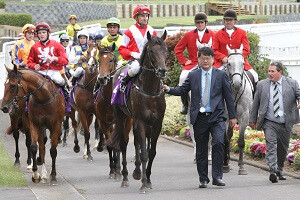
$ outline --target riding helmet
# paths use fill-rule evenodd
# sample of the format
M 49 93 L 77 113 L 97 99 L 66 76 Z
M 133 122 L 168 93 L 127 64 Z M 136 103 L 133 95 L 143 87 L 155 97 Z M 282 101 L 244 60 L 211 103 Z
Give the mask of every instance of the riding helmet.
M 204 12 L 200 12 L 196 14 L 194 18 L 195 23 L 198 21 L 203 21 L 208 22 L 207 17 L 207 16 Z
M 236 11 L 232 10 L 233 9 L 230 9 L 226 10 L 224 14 L 223 19 L 232 19 L 237 20 L 237 15 Z

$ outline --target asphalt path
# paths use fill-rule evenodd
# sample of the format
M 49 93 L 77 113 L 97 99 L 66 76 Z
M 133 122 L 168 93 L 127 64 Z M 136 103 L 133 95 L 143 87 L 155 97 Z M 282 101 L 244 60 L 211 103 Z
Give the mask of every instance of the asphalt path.
M 121 182 L 119 181 L 108 179 L 109 168 L 108 153 L 104 152 L 91 151 L 95 161 L 89 162 L 82 157 L 83 137 L 79 135 L 81 152 L 77 154 L 73 152 L 73 136 L 68 137 L 68 146 L 64 147 L 60 144 L 58 148 L 57 165 L 57 173 L 58 185 L 53 186 L 48 183 L 40 183 L 36 184 L 31 181 L 31 173 L 26 173 L 26 157 L 25 138 L 23 134 L 20 136 L 21 162 L 21 169 L 28 181 L 28 187 L 0 187 L 0 199 L 26 200 L 33 199 L 49 200 L 86 199 L 120 199 L 124 200 L 141 199 L 156 199 L 154 200 L 167 199 L 177 200 L 186 199 L 226 199 L 230 200 L 237 199 L 249 200 L 258 199 L 299 199 L 300 193 L 300 180 L 290 177 L 285 181 L 280 181 L 273 185 L 268 179 L 268 173 L 263 170 L 247 165 L 248 175 L 238 175 L 238 167 L 236 162 L 231 163 L 232 169 L 230 173 L 224 174 L 223 179 L 227 186 L 223 187 L 212 186 L 210 182 L 208 188 L 202 189 L 198 188 L 199 182 L 195 164 L 193 164 L 193 148 L 161 138 L 159 139 L 157 147 L 157 152 L 152 169 L 152 174 L 151 178 L 153 187 L 148 193 L 144 194 L 139 193 L 141 182 L 133 179 L 132 174 L 134 167 L 134 154 L 133 137 L 131 136 L 128 148 L 128 160 L 129 180 L 130 186 L 127 188 L 121 188 Z M 8 115 L 0 112 L 0 129 L 1 133 L 0 138 L 13 160 L 14 160 L 15 147 L 13 137 L 8 135 L 3 134 L 9 123 Z M 51 170 L 51 161 L 48 142 L 46 149 L 46 163 L 49 176 Z M 209 166 L 209 172 L 211 175 L 211 166 Z M 90 138 L 93 138 L 93 130 Z

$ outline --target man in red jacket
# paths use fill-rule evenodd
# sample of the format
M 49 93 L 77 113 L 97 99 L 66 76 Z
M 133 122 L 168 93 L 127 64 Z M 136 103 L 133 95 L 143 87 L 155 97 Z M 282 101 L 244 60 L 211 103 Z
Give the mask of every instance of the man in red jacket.
M 185 34 L 184 36 L 175 47 L 174 51 L 179 62 L 182 66 L 182 70 L 179 81 L 179 86 L 181 86 L 187 77 L 188 73 L 192 70 L 197 67 L 198 63 L 198 59 L 197 54 L 199 48 L 205 45 L 211 47 L 214 34 L 211 30 L 207 29 L 206 25 L 208 22 L 206 13 L 200 12 L 195 15 L 194 19 L 196 27 L 196 29 L 194 29 Z M 181 112 L 183 114 L 187 114 L 188 104 L 188 94 L 183 94 L 181 98 L 183 104 Z M 186 48 L 188 52 L 188 58 L 185 57 L 183 52 Z
M 256 83 L 258 80 L 258 75 L 254 70 L 253 68 L 246 59 L 250 53 L 250 47 L 248 41 L 247 35 L 245 31 L 239 28 L 235 27 L 235 25 L 237 18 L 237 14 L 234 10 L 230 9 L 229 9 L 225 11 L 223 19 L 224 19 L 224 25 L 225 27 L 217 32 L 214 37 L 213 44 L 212 48 L 213 48 L 215 54 L 214 61 L 214 67 L 221 69 L 225 68 L 224 67 L 224 64 L 227 64 L 228 60 L 228 52 L 226 48 L 226 45 L 228 45 L 230 49 L 240 49 L 241 45 L 243 45 L 243 49 L 242 53 L 245 59 L 244 68 L 246 71 L 250 71 Z
M 64 49 L 62 45 L 54 40 L 49 40 L 49 36 L 51 32 L 51 28 L 46 22 L 40 22 L 36 27 L 36 31 L 38 35 L 40 41 L 34 44 L 31 48 L 28 58 L 28 65 L 27 63 L 28 68 L 35 70 L 42 74 L 47 75 L 58 85 L 62 88 L 66 99 L 67 112 L 71 111 L 68 102 L 69 96 L 67 88 L 64 80 L 60 73 L 60 71 L 64 66 L 68 64 L 67 56 Z
M 156 31 L 150 26 L 148 24 L 150 13 L 150 9 L 143 5 L 138 5 L 133 12 L 133 17 L 136 21 L 136 23 L 132 25 L 125 31 L 123 36 L 123 40 L 118 50 L 123 59 L 128 60 L 128 61 L 133 60 L 130 65 L 127 76 L 123 78 L 123 80 L 120 89 L 121 91 L 125 91 L 126 85 L 130 78 L 138 74 L 140 70 L 140 66 L 137 60 L 140 59 L 141 54 L 147 41 L 147 34 L 148 30 L 152 36 L 157 36 Z

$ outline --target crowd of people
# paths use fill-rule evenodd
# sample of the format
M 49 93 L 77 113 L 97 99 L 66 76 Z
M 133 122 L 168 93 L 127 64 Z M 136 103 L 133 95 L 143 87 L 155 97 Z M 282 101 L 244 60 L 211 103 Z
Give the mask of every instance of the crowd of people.
M 212 184 L 218 186 L 224 186 L 222 166 L 224 158 L 224 136 L 226 127 L 225 122 L 228 117 L 231 128 L 237 123 L 233 96 L 228 78 L 224 70 L 228 63 L 228 49 L 241 49 L 244 60 L 244 69 L 252 74 L 255 86 L 258 81 L 258 75 L 247 60 L 250 50 L 248 39 L 245 31 L 235 26 L 237 19 L 237 13 L 231 8 L 224 13 L 224 27 L 215 33 L 207 28 L 208 18 L 206 14 L 202 12 L 195 15 L 194 22 L 196 27 L 185 35 L 175 47 L 175 54 L 182 67 L 182 71 L 179 80 L 179 86 L 172 88 L 164 85 L 164 92 L 175 95 L 181 95 L 183 104 L 181 114 L 187 114 L 190 108 L 190 116 L 196 142 L 196 161 L 200 184 L 199 188 L 206 188 L 210 180 L 208 176 L 208 140 L 210 133 L 212 138 Z M 26 24 L 22 30 L 24 38 L 16 42 L 12 51 L 12 63 L 20 68 L 28 67 L 41 73 L 50 76 L 53 81 L 62 88 L 68 103 L 68 88 L 76 82 L 87 66 L 87 54 L 88 46 L 92 44 L 109 46 L 114 43 L 117 47 L 114 52 L 120 65 L 128 65 L 128 74 L 122 80 L 120 91 L 125 92 L 127 82 L 139 73 L 141 68 L 139 62 L 140 57 L 147 40 L 147 34 L 148 30 L 153 36 L 157 36 L 156 31 L 149 25 L 150 9 L 143 5 L 138 5 L 133 11 L 134 24 L 129 27 L 122 35 L 120 32 L 121 22 L 115 17 L 108 19 L 106 26 L 109 34 L 105 38 L 102 32 L 90 33 L 76 24 L 78 18 L 74 15 L 69 16 L 70 24 L 66 27 L 66 32 L 59 35 L 60 43 L 49 39 L 51 28 L 47 23 L 43 22 L 36 25 Z M 300 90 L 297 82 L 289 78 L 282 76 L 283 68 L 280 62 L 269 64 L 269 78 L 258 83 L 251 115 L 250 124 L 252 128 L 256 128 L 256 121 L 260 122 L 258 128 L 263 129 L 266 135 L 267 149 L 267 162 L 270 168 L 270 181 L 274 183 L 286 179 L 283 175 L 283 163 L 287 153 L 288 143 L 292 125 L 299 121 L 299 111 L 300 105 L 296 103 L 300 98 Z M 77 41 L 72 46 L 68 43 L 73 40 L 75 35 Z M 67 79 L 66 73 L 70 74 L 71 79 Z M 94 90 L 95 92 L 100 84 L 96 84 Z M 189 101 L 188 94 L 191 90 L 191 98 Z M 183 54 L 187 49 L 188 57 Z M 224 111 L 227 106 L 228 114 Z

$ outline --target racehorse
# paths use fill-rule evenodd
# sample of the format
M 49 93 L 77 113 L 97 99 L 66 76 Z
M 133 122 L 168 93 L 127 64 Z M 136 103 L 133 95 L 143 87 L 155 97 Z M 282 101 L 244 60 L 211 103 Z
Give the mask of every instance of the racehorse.
M 234 104 L 235 104 L 237 120 L 239 127 L 239 136 L 238 140 L 239 154 L 239 159 L 238 163 L 239 167 L 238 175 L 245 175 L 248 173 L 244 167 L 243 154 L 245 145 L 244 136 L 246 128 L 249 123 L 249 118 L 252 105 L 253 99 L 251 84 L 250 80 L 248 76 L 244 70 L 244 58 L 242 54 L 243 45 L 241 45 L 240 49 L 230 49 L 227 44 L 228 58 L 228 63 L 226 67 L 227 74 L 229 78 L 234 99 Z M 227 134 L 225 134 L 225 153 L 223 169 L 224 172 L 229 172 L 230 168 L 229 164 L 230 154 L 230 141 L 233 134 L 233 127 L 228 126 L 227 130 Z
M 115 118 L 113 112 L 113 108 L 111 104 L 111 100 L 113 87 L 113 82 L 112 78 L 117 69 L 117 59 L 113 52 L 114 52 L 115 48 L 115 43 L 110 47 L 99 47 L 99 73 L 98 80 L 100 84 L 100 88 L 97 92 L 97 95 L 95 103 L 96 109 L 96 114 L 98 121 L 100 127 L 106 137 L 106 139 L 110 138 L 113 132 L 114 126 L 114 122 Z M 109 153 L 110 169 L 109 178 L 113 178 L 119 180 L 121 175 L 120 168 L 120 152 L 114 150 L 110 146 L 106 146 Z M 100 140 L 100 144 L 101 144 L 99 148 L 103 148 L 104 142 L 103 140 Z
M 14 71 L 13 71 L 6 67 L 8 74 L 8 81 L 5 82 L 5 87 L 4 94 L 2 102 L 1 109 L 4 113 L 9 113 L 11 122 L 11 128 L 15 142 L 16 149 L 14 166 L 20 167 L 20 163 L 19 156 L 20 158 L 19 147 L 19 129 L 24 133 L 26 137 L 27 157 L 27 170 L 28 172 L 32 171 L 32 166 L 31 157 L 32 159 L 30 144 L 31 146 L 31 141 L 29 129 L 28 114 L 29 113 L 25 112 L 27 96 L 26 97 L 25 91 L 23 87 L 19 88 L 18 81 L 15 77 Z
M 128 136 L 131 124 L 131 119 L 133 119 L 133 128 L 134 140 L 136 151 L 136 159 L 135 163 L 136 167 L 133 173 L 133 176 L 136 180 L 141 178 L 142 184 L 140 191 L 143 193 L 147 192 L 148 188 L 152 188 L 152 186 L 150 178 L 152 165 L 156 152 L 157 141 L 160 133 L 165 110 L 166 106 L 164 94 L 162 87 L 162 81 L 166 76 L 166 46 L 164 42 L 167 33 L 165 31 L 161 38 L 157 37 L 152 37 L 148 31 L 147 36 L 148 42 L 145 44 L 144 49 L 141 55 L 140 63 L 141 69 L 140 73 L 133 78 L 130 92 L 126 104 L 128 106 L 114 105 L 115 127 L 114 134 L 118 134 L 120 141 L 119 143 L 122 154 L 122 172 L 123 178 L 121 186 L 124 187 L 129 187 L 126 154 L 129 135 Z M 122 70 L 119 70 L 114 77 L 115 82 Z M 142 176 L 140 168 L 142 162 Z
M 93 120 L 93 115 L 95 115 L 95 108 L 93 96 L 93 90 L 96 80 L 99 71 L 97 66 L 98 64 L 96 59 L 97 49 L 97 45 L 90 45 L 88 51 L 87 58 L 88 56 L 88 65 L 85 69 L 85 73 L 78 83 L 74 91 L 74 103 L 71 102 L 72 106 L 72 111 L 71 116 L 75 118 L 75 110 L 77 110 L 79 114 L 80 121 L 82 125 L 84 130 L 85 144 L 85 149 L 83 158 L 87 158 L 88 161 L 92 161 L 94 159 L 91 155 L 89 140 L 90 138 L 90 134 L 89 127 Z M 74 144 L 75 142 L 74 150 L 77 154 L 80 150 L 78 145 L 77 130 L 76 132 L 77 127 L 77 123 L 71 123 L 75 131 L 75 135 Z M 98 134 L 97 129 L 95 134 Z
M 49 78 L 34 71 L 25 69 L 19 70 L 18 71 L 15 65 L 13 70 L 7 69 L 9 74 L 7 82 L 10 86 L 10 88 L 17 87 L 13 90 L 24 90 L 24 91 L 29 99 L 28 104 L 29 112 L 28 110 L 29 127 L 31 138 L 31 147 L 33 162 L 33 172 L 32 181 L 36 183 L 41 182 L 47 182 L 47 172 L 45 164 L 45 156 L 44 133 L 47 128 L 50 132 L 51 143 L 50 154 L 52 159 L 51 184 L 57 184 L 56 175 L 56 167 L 57 147 L 62 121 L 65 114 L 65 104 L 63 96 L 60 93 L 58 86 Z M 39 153 L 42 163 L 42 177 L 37 171 L 37 161 L 36 156 L 39 145 Z

